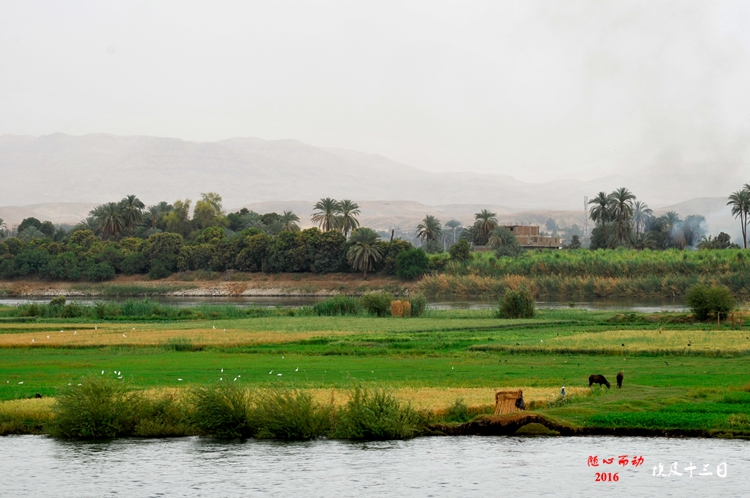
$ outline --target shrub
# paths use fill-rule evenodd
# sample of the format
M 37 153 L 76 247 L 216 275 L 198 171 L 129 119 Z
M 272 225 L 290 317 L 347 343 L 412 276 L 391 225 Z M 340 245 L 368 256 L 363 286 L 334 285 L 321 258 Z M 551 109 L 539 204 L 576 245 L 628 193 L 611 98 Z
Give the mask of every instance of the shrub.
M 396 258 L 396 273 L 400 278 L 409 280 L 414 279 L 424 274 L 429 270 L 430 261 L 425 251 L 419 248 L 412 248 L 398 254 Z
M 343 296 L 335 296 L 315 304 L 313 307 L 314 313 L 319 316 L 329 316 L 352 315 L 356 315 L 359 310 L 359 304 L 357 299 L 353 297 Z
M 469 242 L 465 239 L 461 239 L 456 243 L 451 246 L 449 250 L 450 258 L 453 261 L 462 262 L 471 259 L 471 246 Z
M 462 399 L 457 399 L 448 409 L 442 419 L 447 422 L 458 423 L 464 423 L 470 421 L 473 417 L 470 413 L 468 407 Z
M 189 394 L 193 407 L 191 418 L 193 425 L 203 434 L 220 438 L 245 438 L 253 436 L 256 431 L 250 416 L 251 406 L 251 399 L 250 392 L 246 389 L 229 382 L 220 382 L 214 386 L 199 387 L 192 389 Z
M 66 297 L 64 296 L 57 296 L 50 300 L 49 306 L 59 306 L 61 307 L 66 305 Z
M 411 307 L 411 317 L 417 317 L 422 316 L 426 308 L 426 298 L 421 294 L 415 294 L 409 298 L 409 302 Z
M 415 436 L 421 429 L 422 421 L 418 413 L 409 405 L 403 406 L 392 394 L 380 389 L 370 390 L 359 388 L 354 389 L 350 399 L 340 413 L 333 432 L 334 437 L 361 440 L 374 440 L 405 439 Z
M 735 308 L 735 300 L 728 288 L 724 286 L 717 286 L 709 287 L 699 284 L 690 287 L 685 297 L 685 301 L 697 319 L 702 321 L 707 319 L 711 316 L 716 317 L 720 319 L 721 315 L 725 316 Z
M 54 410 L 56 416 L 51 431 L 53 435 L 64 438 L 95 439 L 112 438 L 132 434 L 135 424 L 136 409 L 141 399 L 137 394 L 128 390 L 125 384 L 109 378 L 93 376 L 82 379 L 80 383 L 66 388 L 58 395 Z
M 141 253 L 134 253 L 126 256 L 120 264 L 120 268 L 123 273 L 127 275 L 131 275 L 141 273 L 144 271 L 147 266 L 147 261 L 145 256 Z
M 312 395 L 306 392 L 291 389 L 277 388 L 262 392 L 256 400 L 252 414 L 253 424 L 257 428 L 256 437 L 289 440 L 307 440 L 316 438 L 326 433 L 330 427 L 331 417 L 331 409 L 324 409 L 314 402 Z
M 391 307 L 390 309 L 390 304 L 394 297 L 388 292 L 369 292 L 362 296 L 359 301 L 362 308 L 367 311 L 367 313 L 382 317 L 390 315 Z
M 134 428 L 133 435 L 140 437 L 175 437 L 186 436 L 192 434 L 188 411 L 185 405 L 171 395 L 167 395 L 156 399 L 144 398 L 138 406 L 137 422 Z
M 99 282 L 111 279 L 115 277 L 115 270 L 110 264 L 103 262 L 90 265 L 86 272 L 86 275 L 89 280 L 93 282 Z
M 169 269 L 165 263 L 158 259 L 152 262 L 150 270 L 148 274 L 149 278 L 153 280 L 163 279 L 169 277 L 172 273 Z
M 527 289 L 523 287 L 517 290 L 508 289 L 500 299 L 500 307 L 498 313 L 498 317 L 503 318 L 533 318 L 535 311 L 535 302 L 532 293 Z

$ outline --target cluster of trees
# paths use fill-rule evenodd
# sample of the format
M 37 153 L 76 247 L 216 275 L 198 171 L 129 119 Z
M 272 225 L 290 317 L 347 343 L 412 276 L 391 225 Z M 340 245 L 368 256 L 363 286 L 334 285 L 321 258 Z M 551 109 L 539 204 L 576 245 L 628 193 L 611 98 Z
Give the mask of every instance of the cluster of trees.
M 740 221 L 741 229 L 743 248 L 747 249 L 748 231 L 748 225 L 750 225 L 750 183 L 744 185 L 743 188 L 731 194 L 728 199 L 727 205 L 731 206 L 732 215 Z
M 413 278 L 427 272 L 430 263 L 425 253 L 403 240 L 382 241 L 374 230 L 358 227 L 359 206 L 348 200 L 320 199 L 311 220 L 321 228 L 300 229 L 298 216 L 291 212 L 259 214 L 244 209 L 225 216 L 218 193 L 202 194 L 190 217 L 191 201 L 163 202 L 147 208 L 134 194 L 117 203 L 107 203 L 92 210 L 88 218 L 69 231 L 58 230 L 50 223 L 30 218 L 23 221 L 16 237 L 7 237 L 0 241 L 0 278 L 36 276 L 47 279 L 100 281 L 110 279 L 118 273 L 131 274 L 147 273 L 153 278 L 163 278 L 174 272 L 202 270 L 220 272 L 228 270 L 275 272 L 311 272 L 320 273 L 362 271 L 365 277 L 368 272 L 381 272 Z
M 498 255 L 515 254 L 520 251 L 520 246 L 514 235 L 507 229 L 499 225 L 496 213 L 485 209 L 475 214 L 475 221 L 470 227 L 463 227 L 459 221 L 453 219 L 446 223 L 446 230 L 444 230 L 439 219 L 431 215 L 426 215 L 416 229 L 416 235 L 426 252 L 431 253 L 443 252 L 446 247 L 450 247 L 458 241 L 466 241 L 468 245 L 481 246 L 488 246 L 496 250 Z M 458 240 L 455 238 L 458 232 Z
M 704 227 L 705 217 L 698 215 L 690 215 L 683 220 L 673 211 L 657 217 L 647 205 L 639 200 L 626 188 L 620 188 L 609 194 L 601 192 L 589 202 L 590 207 L 589 216 L 597 224 L 590 235 L 590 249 L 626 247 L 640 249 L 661 249 L 694 247 L 701 243 L 706 248 L 719 248 L 722 243 L 729 247 L 729 235 L 722 233 L 715 239 L 706 239 Z

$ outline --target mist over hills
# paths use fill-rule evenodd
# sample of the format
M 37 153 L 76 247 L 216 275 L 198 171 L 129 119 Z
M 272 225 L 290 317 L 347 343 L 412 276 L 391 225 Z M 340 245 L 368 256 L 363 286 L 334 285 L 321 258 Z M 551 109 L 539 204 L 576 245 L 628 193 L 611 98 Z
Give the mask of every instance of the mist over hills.
M 583 222 L 583 196 L 626 186 L 652 207 L 678 204 L 694 197 L 717 196 L 712 202 L 704 203 L 702 214 L 718 209 L 728 193 L 737 188 L 739 180 L 727 178 L 718 188 L 714 182 L 708 191 L 698 175 L 661 178 L 659 174 L 628 173 L 596 179 L 558 181 L 546 183 L 525 183 L 506 175 L 467 173 L 434 173 L 398 163 L 380 155 L 346 150 L 317 147 L 292 140 L 269 141 L 256 138 L 235 138 L 213 142 L 194 142 L 173 138 L 96 134 L 73 136 L 58 133 L 39 137 L 0 135 L 0 207 L 0 216 L 11 222 L 30 214 L 57 222 L 79 221 L 94 204 L 121 199 L 125 194 L 135 193 L 146 203 L 198 197 L 201 192 L 215 191 L 221 194 L 228 210 L 245 206 L 260 211 L 294 209 L 305 222 L 312 210 L 312 202 L 322 197 L 351 198 L 362 205 L 362 221 L 378 228 L 412 225 L 429 212 L 445 219 L 455 218 L 467 223 L 480 208 L 487 207 L 498 213 L 502 221 L 537 223 L 542 217 L 567 218 L 570 224 Z

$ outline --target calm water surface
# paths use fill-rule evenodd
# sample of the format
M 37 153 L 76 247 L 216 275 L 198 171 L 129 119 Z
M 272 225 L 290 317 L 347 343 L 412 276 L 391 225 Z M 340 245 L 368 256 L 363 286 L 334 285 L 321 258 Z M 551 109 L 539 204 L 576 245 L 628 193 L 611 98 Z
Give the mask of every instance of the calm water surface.
M 650 312 L 669 311 L 683 311 L 687 309 L 681 300 L 657 299 L 610 298 L 606 299 L 576 300 L 550 300 L 536 302 L 538 308 L 550 308 L 555 309 L 572 307 L 581 309 Z M 252 307 L 291 307 L 310 306 L 327 298 L 324 297 L 265 297 L 261 296 L 247 297 L 187 297 L 159 296 L 148 298 L 153 301 L 176 306 L 190 307 L 208 304 L 230 305 Z M 428 302 L 428 309 L 483 309 L 496 308 L 498 304 L 496 299 L 436 298 Z M 0 305 L 11 305 L 34 303 L 48 303 L 51 298 L 0 298 Z M 90 305 L 99 301 L 125 301 L 132 298 L 106 298 L 72 297 L 67 299 L 83 305 Z
M 120 440 L 109 443 L 79 443 L 61 442 L 41 436 L 0 437 L 0 496 L 17 497 L 194 496 L 198 497 L 273 496 L 293 497 L 382 496 L 448 497 L 541 496 L 708 496 L 737 497 L 750 495 L 750 441 L 730 440 L 672 439 L 592 437 L 586 438 L 446 437 L 423 438 L 402 442 L 354 443 L 334 441 L 287 443 L 253 441 L 230 443 L 194 438 L 163 440 Z M 620 455 L 644 457 L 644 465 L 620 467 L 615 465 Z M 662 464 L 665 476 L 674 461 L 681 476 L 653 477 L 653 467 Z M 595 471 L 618 472 L 619 482 L 595 482 Z M 587 466 L 588 457 L 615 458 L 615 464 L 595 468 Z M 717 465 L 726 462 L 726 477 L 717 477 Z M 699 476 L 705 463 L 713 476 Z M 692 462 L 695 467 L 692 478 L 685 469 Z

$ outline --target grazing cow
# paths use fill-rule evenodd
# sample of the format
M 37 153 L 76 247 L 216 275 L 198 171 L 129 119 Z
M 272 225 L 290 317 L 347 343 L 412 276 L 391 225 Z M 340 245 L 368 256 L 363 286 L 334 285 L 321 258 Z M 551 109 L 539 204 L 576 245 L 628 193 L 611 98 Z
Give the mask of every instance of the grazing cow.
M 622 387 L 622 383 L 624 376 L 622 372 L 618 372 L 617 377 L 616 375 L 617 388 L 621 388 Z
M 601 386 L 600 387 L 605 384 L 607 388 L 610 388 L 610 384 L 603 375 L 600 375 L 596 374 L 594 375 L 590 375 L 589 378 L 589 387 L 590 387 L 595 383 L 599 384 Z

